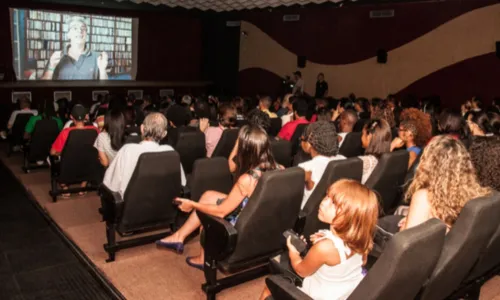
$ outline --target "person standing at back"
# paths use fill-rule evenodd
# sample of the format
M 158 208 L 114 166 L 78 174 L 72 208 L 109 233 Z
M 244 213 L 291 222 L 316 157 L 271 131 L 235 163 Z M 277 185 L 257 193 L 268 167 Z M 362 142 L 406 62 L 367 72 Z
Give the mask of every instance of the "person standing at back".
M 278 135 L 278 137 L 285 140 L 290 141 L 296 129 L 299 124 L 307 124 L 310 122 L 306 119 L 306 115 L 308 110 L 308 105 L 306 101 L 302 99 L 298 99 L 293 102 L 293 112 L 294 120 L 287 123 L 282 127 Z
M 296 71 L 295 73 L 294 71 L 294 78 L 295 82 L 292 93 L 299 96 L 303 94 L 304 92 L 304 80 L 302 79 L 302 75 L 300 71 Z
M 324 75 L 323 73 L 319 73 L 317 77 L 316 87 L 315 94 L 315 98 L 322 98 L 327 96 L 328 94 L 328 84 L 324 79 Z

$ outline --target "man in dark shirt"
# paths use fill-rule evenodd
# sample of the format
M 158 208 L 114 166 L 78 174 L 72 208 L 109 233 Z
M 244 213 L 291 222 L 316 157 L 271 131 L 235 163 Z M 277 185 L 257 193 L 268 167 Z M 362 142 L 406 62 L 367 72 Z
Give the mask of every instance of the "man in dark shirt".
M 88 32 L 88 28 L 83 18 L 78 16 L 72 16 L 68 22 L 68 31 L 67 35 L 70 42 L 64 47 L 63 51 L 57 51 L 53 53 L 45 69 L 42 79 L 49 80 L 106 80 L 108 77 L 106 70 L 108 63 L 108 56 L 105 51 L 98 54 L 92 51 L 87 43 Z
M 319 73 L 317 79 L 315 94 L 315 98 L 322 98 L 327 96 L 328 92 L 328 84 L 325 80 L 324 82 L 324 75 L 323 73 Z

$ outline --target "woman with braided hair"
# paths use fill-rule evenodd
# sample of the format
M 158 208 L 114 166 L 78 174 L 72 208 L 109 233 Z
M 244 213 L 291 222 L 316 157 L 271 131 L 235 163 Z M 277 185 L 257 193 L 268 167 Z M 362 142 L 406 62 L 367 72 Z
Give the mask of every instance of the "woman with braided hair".
M 345 157 L 338 154 L 339 148 L 339 144 L 338 137 L 335 126 L 332 122 L 324 121 L 317 121 L 319 122 L 312 123 L 307 127 L 301 139 L 301 146 L 303 151 L 311 155 L 312 159 L 297 165 L 305 170 L 305 186 L 303 200 L 301 206 L 303 208 L 323 174 L 328 164 L 332 160 L 336 160 L 345 159 Z

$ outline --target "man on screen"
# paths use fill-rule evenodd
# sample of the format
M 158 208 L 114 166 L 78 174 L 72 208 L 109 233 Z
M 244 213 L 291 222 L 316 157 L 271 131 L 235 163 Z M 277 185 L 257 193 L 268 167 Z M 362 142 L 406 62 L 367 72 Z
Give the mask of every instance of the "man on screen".
M 67 35 L 69 40 L 69 44 L 65 45 L 63 51 L 57 51 L 53 53 L 45 69 L 42 79 L 49 80 L 106 80 L 108 77 L 106 70 L 108 63 L 108 56 L 105 51 L 97 54 L 91 50 L 89 44 L 87 44 L 88 28 L 83 17 L 73 16 L 68 21 L 68 30 Z

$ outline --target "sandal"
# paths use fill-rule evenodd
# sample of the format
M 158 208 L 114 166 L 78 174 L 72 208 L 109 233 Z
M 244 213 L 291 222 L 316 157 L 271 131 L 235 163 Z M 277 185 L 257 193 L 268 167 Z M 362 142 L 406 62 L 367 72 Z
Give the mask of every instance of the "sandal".
M 203 271 L 204 269 L 204 264 L 199 264 L 193 263 L 191 260 L 195 257 L 187 257 L 186 259 L 186 263 L 190 266 L 199 270 Z

